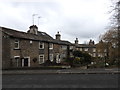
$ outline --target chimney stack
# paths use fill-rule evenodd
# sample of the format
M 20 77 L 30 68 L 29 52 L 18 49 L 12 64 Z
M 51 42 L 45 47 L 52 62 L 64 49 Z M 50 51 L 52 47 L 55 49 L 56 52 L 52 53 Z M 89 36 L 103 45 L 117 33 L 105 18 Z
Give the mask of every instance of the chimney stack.
M 29 27 L 29 29 L 28 33 L 31 33 L 37 35 L 38 29 L 39 28 L 35 25 L 33 25 Z
M 94 45 L 95 44 L 94 41 L 93 42 L 90 38 L 89 45 Z
M 56 35 L 56 40 L 61 40 L 61 36 L 58 31 Z
M 76 44 L 78 44 L 79 40 L 78 42 L 78 38 L 76 38 L 75 43 Z

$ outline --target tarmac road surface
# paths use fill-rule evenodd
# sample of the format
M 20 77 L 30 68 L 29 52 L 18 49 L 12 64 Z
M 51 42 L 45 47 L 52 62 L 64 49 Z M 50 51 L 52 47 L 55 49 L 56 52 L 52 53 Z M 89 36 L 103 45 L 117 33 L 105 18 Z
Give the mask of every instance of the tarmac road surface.
M 2 76 L 2 88 L 118 88 L 118 83 L 119 85 L 118 79 L 118 75 L 120 74 L 64 74 L 60 73 L 62 74 L 29 74 L 31 75 L 27 74 L 25 75 L 26 74 L 21 75 L 23 74 L 8 75 L 10 74 L 6 75 L 8 74 Z

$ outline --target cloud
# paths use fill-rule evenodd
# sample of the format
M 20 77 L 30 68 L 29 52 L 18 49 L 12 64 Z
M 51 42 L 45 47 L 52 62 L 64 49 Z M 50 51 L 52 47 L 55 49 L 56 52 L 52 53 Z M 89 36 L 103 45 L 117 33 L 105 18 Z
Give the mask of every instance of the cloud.
M 10 1 L 6 3 L 4 1 L 0 3 L 0 12 L 1 10 L 0 19 L 1 19 L 0 26 L 10 27 L 11 28 L 20 30 L 25 31 L 27 31 L 32 23 L 32 14 L 40 14 L 37 16 L 35 16 L 34 20 L 36 25 L 38 25 L 38 16 L 42 17 L 39 20 L 39 30 L 42 31 L 46 32 L 52 36 L 54 37 L 57 31 L 60 31 L 62 35 L 62 39 L 68 40 L 72 42 L 73 42 L 77 36 L 82 44 L 85 41 L 87 41 L 92 38 L 93 40 L 94 38 L 96 42 L 98 37 L 98 36 L 105 31 L 105 28 L 108 24 L 108 20 L 109 16 L 110 15 L 106 14 L 108 9 L 109 4 L 108 1 L 110 0 L 48 0 L 40 0 L 40 2 L 36 0 L 34 1 L 28 1 L 26 0 L 25 2 L 23 1 L 15 1 L 17 2 Z

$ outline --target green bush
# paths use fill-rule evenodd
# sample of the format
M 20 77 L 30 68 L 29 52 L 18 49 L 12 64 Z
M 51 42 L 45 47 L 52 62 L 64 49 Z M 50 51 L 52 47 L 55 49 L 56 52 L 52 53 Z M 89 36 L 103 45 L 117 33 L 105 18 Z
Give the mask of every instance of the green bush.
M 74 64 L 81 64 L 81 62 L 80 57 L 75 57 L 73 61 Z
M 64 59 L 64 62 L 66 62 L 70 65 L 73 66 L 78 65 L 79 67 L 79 65 L 83 66 L 84 65 L 88 65 L 90 62 L 91 64 L 92 58 L 88 53 L 84 53 L 80 51 L 73 51 L 73 57 L 71 57 L 68 59 Z
M 90 63 L 92 61 L 92 57 L 87 53 L 84 53 L 80 51 L 73 51 L 73 54 L 75 58 L 78 57 L 81 59 L 81 63 L 84 63 L 82 64 L 86 63 Z

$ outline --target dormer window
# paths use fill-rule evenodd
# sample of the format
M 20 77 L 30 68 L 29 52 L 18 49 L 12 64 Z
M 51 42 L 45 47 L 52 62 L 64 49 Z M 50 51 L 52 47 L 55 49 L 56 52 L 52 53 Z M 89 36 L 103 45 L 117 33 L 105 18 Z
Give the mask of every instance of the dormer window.
M 39 42 L 39 49 L 44 49 L 44 43 L 43 42 Z
M 19 40 L 17 39 L 15 39 L 14 46 L 15 49 L 19 49 Z

